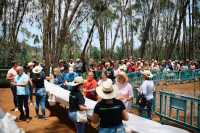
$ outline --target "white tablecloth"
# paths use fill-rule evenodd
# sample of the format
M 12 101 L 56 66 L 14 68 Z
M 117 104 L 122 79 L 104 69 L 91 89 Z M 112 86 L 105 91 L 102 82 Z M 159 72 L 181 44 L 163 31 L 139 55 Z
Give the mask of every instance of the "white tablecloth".
M 124 121 L 124 123 L 127 127 L 130 130 L 134 132 L 141 133 L 189 133 L 189 132 L 183 129 L 177 128 L 172 126 L 164 125 L 154 121 L 132 114 L 129 113 L 129 119 L 128 121 Z M 59 102 L 63 104 L 67 105 L 69 101 L 69 91 L 62 88 L 58 86 L 47 81 L 45 81 L 45 87 L 47 92 L 54 95 L 56 98 L 56 102 Z M 96 101 L 91 100 L 87 98 L 84 99 L 86 99 L 86 103 L 85 103 L 87 107 L 91 109 L 91 111 L 90 111 L 91 113 L 96 104 Z

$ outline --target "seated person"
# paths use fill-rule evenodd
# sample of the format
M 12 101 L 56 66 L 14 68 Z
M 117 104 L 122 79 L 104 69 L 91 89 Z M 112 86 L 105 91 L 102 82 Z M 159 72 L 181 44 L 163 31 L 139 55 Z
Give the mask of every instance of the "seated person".
M 88 98 L 93 100 L 97 100 L 96 89 L 97 83 L 95 79 L 94 80 L 94 76 L 93 72 L 88 72 L 87 80 L 84 82 L 83 87 L 84 95 Z
M 64 83 L 63 75 L 62 75 L 59 67 L 57 67 L 53 69 L 53 83 L 62 87 L 63 87 Z
M 64 75 L 64 78 L 65 82 L 71 82 L 75 79 L 74 78 L 78 76 L 79 75 L 75 72 L 74 72 L 72 67 L 69 67 L 69 72 Z

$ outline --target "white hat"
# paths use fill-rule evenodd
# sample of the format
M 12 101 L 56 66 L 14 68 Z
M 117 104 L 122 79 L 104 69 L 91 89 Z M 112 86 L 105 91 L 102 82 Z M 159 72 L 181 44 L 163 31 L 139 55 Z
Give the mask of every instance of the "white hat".
M 150 70 L 144 70 L 142 73 L 143 75 L 149 78 L 153 78 L 153 75 Z
M 26 65 L 29 67 L 34 65 L 34 63 L 32 62 L 30 62 Z
M 39 65 L 37 66 L 35 66 L 32 71 L 32 72 L 36 74 L 41 72 L 43 68 Z
M 76 60 L 77 62 L 80 61 L 80 58 L 77 58 Z
M 118 90 L 116 86 L 111 84 L 113 83 L 107 80 L 105 81 L 103 81 L 100 86 L 96 88 L 96 91 L 99 96 L 103 99 L 111 99 L 116 97 L 117 95 Z
M 83 84 L 84 80 L 83 77 L 80 76 L 76 77 L 75 77 L 74 81 L 68 84 L 71 86 L 76 86 L 82 84 Z

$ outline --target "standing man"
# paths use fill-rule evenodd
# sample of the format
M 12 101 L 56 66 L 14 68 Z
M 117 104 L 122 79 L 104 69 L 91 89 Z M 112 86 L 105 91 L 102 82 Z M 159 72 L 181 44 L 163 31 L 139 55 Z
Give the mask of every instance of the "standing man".
M 23 67 L 19 66 L 17 68 L 17 76 L 15 78 L 13 85 L 15 85 L 17 90 L 18 107 L 20 112 L 20 115 L 19 119 L 25 121 L 25 120 L 29 120 L 32 118 L 30 117 L 29 116 L 29 109 L 28 104 L 29 94 L 29 90 L 28 86 L 29 82 L 29 77 L 28 75 L 24 73 Z M 25 114 L 23 108 L 23 106 L 25 109 Z
M 14 81 L 15 77 L 17 74 L 16 69 L 18 65 L 17 64 L 14 60 L 12 63 L 12 68 L 10 69 L 9 70 L 7 73 L 6 79 L 10 82 L 10 85 L 13 97 L 13 101 L 15 108 L 12 109 L 12 111 L 18 111 L 17 104 L 17 97 L 16 90 L 16 86 L 12 85 L 12 84 Z

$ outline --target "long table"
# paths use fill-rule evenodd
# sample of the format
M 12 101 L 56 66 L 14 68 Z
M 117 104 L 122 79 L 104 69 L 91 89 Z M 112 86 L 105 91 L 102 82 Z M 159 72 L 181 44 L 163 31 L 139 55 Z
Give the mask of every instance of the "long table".
M 144 118 L 131 113 L 129 113 L 129 120 L 123 122 L 126 127 L 127 131 L 128 132 L 147 133 L 189 133 L 189 132 L 183 129 L 182 129 L 167 125 L 164 125 L 158 122 L 147 119 Z M 55 101 L 65 105 L 68 105 L 70 91 L 64 89 L 56 85 L 45 80 L 45 82 L 44 82 L 47 93 L 48 93 L 55 96 Z M 92 115 L 93 110 L 96 104 L 96 101 L 91 100 L 87 98 L 85 98 L 86 102 L 85 101 L 86 106 L 90 109 L 89 114 L 90 115 Z

